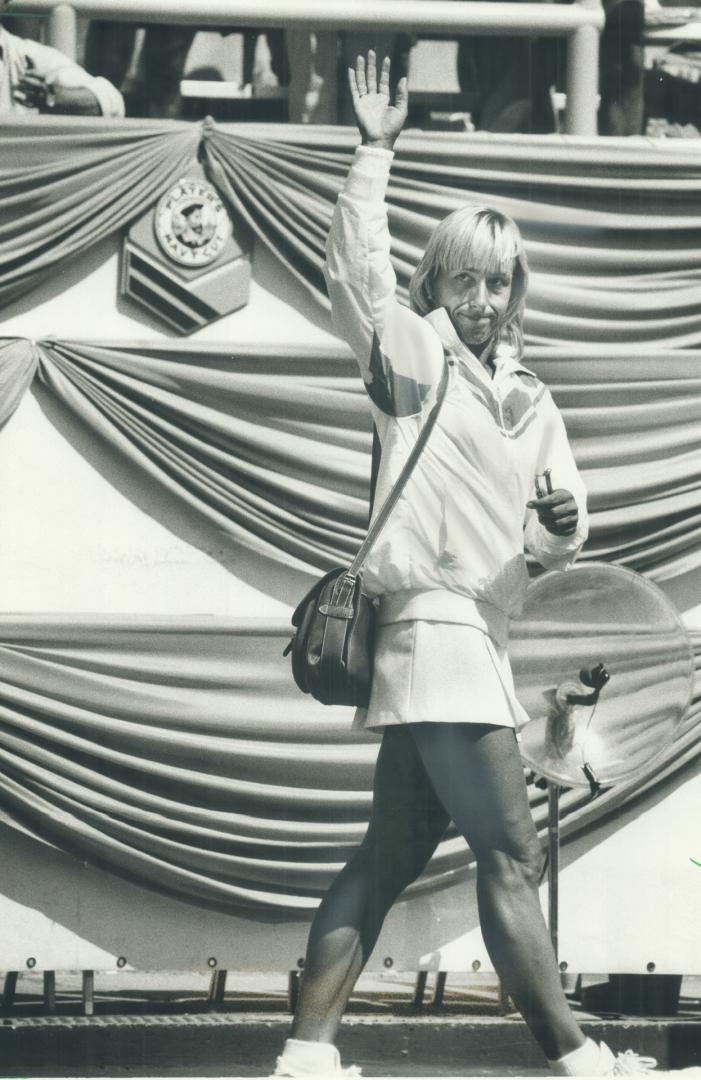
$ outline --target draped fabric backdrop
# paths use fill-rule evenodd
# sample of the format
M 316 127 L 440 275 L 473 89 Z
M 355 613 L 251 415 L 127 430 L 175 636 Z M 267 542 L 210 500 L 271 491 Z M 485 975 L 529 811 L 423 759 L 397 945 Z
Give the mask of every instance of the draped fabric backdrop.
M 38 833 L 67 850 L 155 888 L 230 909 L 306 916 L 361 838 L 370 809 L 372 774 L 377 745 L 371 736 L 351 731 L 349 710 L 324 708 L 298 693 L 280 653 L 290 633 L 286 623 L 216 618 L 184 619 L 44 616 L 0 617 L 0 803 Z M 570 836 L 638 797 L 701 754 L 701 634 L 695 634 L 696 692 L 692 708 L 672 745 L 640 776 L 591 800 L 588 789 L 573 789 L 562 796 L 563 836 Z M 449 832 L 411 895 L 437 889 L 473 872 L 472 860 L 461 837 Z M 543 838 L 547 824 L 547 795 L 532 784 L 529 789 L 534 818 Z
M 367 523 L 370 427 L 366 398 L 353 361 L 344 348 L 281 353 L 264 347 L 242 351 L 162 344 L 117 347 L 83 342 L 31 342 L 0 338 L 0 421 L 8 416 L 36 377 L 62 406 L 114 451 L 237 541 L 288 566 L 312 573 L 346 561 L 356 551 Z M 592 349 L 533 348 L 527 360 L 550 387 L 563 414 L 577 460 L 587 484 L 592 521 L 591 536 L 581 558 L 618 562 L 658 580 L 672 578 L 701 566 L 701 350 L 658 349 L 654 354 L 600 356 Z
M 527 339 L 534 344 L 566 346 L 585 343 L 606 358 L 610 349 L 701 347 L 701 312 L 698 301 L 701 236 L 701 149 L 690 140 L 587 140 L 571 138 L 406 133 L 400 139 L 388 194 L 394 261 L 403 294 L 432 228 L 447 212 L 468 201 L 487 202 L 512 215 L 522 228 L 533 273 L 528 306 Z M 2 124 L 3 155 L 0 164 L 0 299 L 5 303 L 31 289 L 63 264 L 143 213 L 200 153 L 215 183 L 273 253 L 306 287 L 315 302 L 327 306 L 320 264 L 333 206 L 348 169 L 355 137 L 344 128 L 276 128 L 274 139 L 261 127 L 251 135 L 249 125 L 219 130 L 210 120 L 199 126 L 175 122 L 46 120 L 31 118 Z
M 0 801 L 9 813 L 57 845 L 159 889 L 226 907 L 305 916 L 365 829 L 376 742 L 350 730 L 347 710 L 325 710 L 297 694 L 280 653 L 287 630 L 278 623 L 73 616 L 0 617 Z M 617 562 L 664 582 L 701 566 L 701 305 L 701 151 L 690 143 L 407 134 L 400 141 L 388 195 L 395 265 L 402 295 L 432 226 L 447 212 L 467 200 L 490 202 L 514 216 L 523 230 L 533 273 L 527 324 L 528 362 L 554 391 L 590 493 L 593 532 L 583 558 Z M 19 340 L 0 339 L 0 425 L 8 421 L 34 380 L 113 453 L 243 545 L 294 570 L 313 573 L 346 560 L 357 547 L 367 520 L 370 426 L 364 395 L 347 350 L 286 350 Z M 0 299 L 6 305 L 55 275 L 71 260 L 141 215 L 200 155 L 213 182 L 283 266 L 305 286 L 310 305 L 327 306 L 320 266 L 332 208 L 350 161 L 354 137 L 341 129 L 268 128 L 31 118 L 3 123 L 0 169 Z M 675 742 L 642 778 L 591 799 L 586 791 L 564 796 L 565 834 L 580 830 L 698 757 L 701 750 L 701 638 L 695 637 L 697 676 L 695 701 Z M 461 840 L 449 834 L 414 892 L 438 888 L 472 866 Z M 531 787 L 532 809 L 541 830 L 546 818 L 545 795 Z

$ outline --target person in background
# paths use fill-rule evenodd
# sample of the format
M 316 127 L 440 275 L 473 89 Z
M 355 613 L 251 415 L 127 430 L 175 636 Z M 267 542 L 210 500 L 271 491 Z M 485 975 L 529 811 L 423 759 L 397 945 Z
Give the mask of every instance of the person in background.
M 338 35 L 336 31 L 311 31 L 306 27 L 288 27 L 285 33 L 286 46 L 289 59 L 288 120 L 292 123 L 335 124 L 339 122 L 338 111 Z
M 633 135 L 642 133 L 644 117 L 644 32 L 645 24 L 644 5 L 642 0 L 605 0 L 606 23 L 600 42 L 599 82 L 601 99 L 599 113 L 599 133 L 603 135 Z
M 3 24 L 8 31 L 16 36 L 37 41 L 41 41 L 42 28 L 43 17 L 39 16 L 17 15 L 13 13 L 3 16 Z
M 27 113 L 34 112 L 91 116 L 124 117 L 124 103 L 120 92 L 105 78 L 92 76 L 82 67 L 57 50 L 33 40 L 21 38 L 11 33 L 0 22 L 0 113 Z M 5 6 L 5 0 L 0 0 L 0 14 Z
M 151 23 L 141 27 L 137 22 L 115 22 L 91 19 L 86 38 L 85 53 L 87 67 L 104 76 L 124 91 L 130 116 L 166 119 L 177 119 L 183 115 L 183 101 L 181 95 L 181 81 L 184 77 L 189 54 L 197 34 L 215 32 L 225 37 L 240 33 L 243 37 L 243 49 L 241 83 L 259 86 L 261 81 L 274 85 L 287 85 L 289 77 L 284 31 L 280 29 L 239 29 L 235 26 L 179 25 Z M 261 34 L 267 41 L 270 64 L 269 70 L 262 72 L 256 70 L 256 45 Z M 220 78 L 216 66 L 207 69 L 207 78 Z M 137 35 L 140 29 L 144 30 L 143 41 L 139 49 Z M 190 77 L 205 78 L 202 74 Z
M 565 44 L 562 38 L 486 37 L 464 35 L 458 39 L 457 75 L 461 90 L 478 92 L 480 101 L 473 117 L 478 129 L 506 133 L 549 133 L 556 130 L 556 120 L 550 93 L 551 89 L 565 89 Z M 601 101 L 599 111 L 599 135 L 631 135 L 641 133 L 643 124 L 644 30 L 644 5 L 642 0 L 603 0 L 606 19 L 600 42 L 599 79 Z
M 199 27 L 184 25 L 148 24 L 145 28 L 144 40 L 136 64 L 136 72 L 131 91 L 126 91 L 125 82 L 133 61 L 139 23 L 92 20 L 86 37 L 85 54 L 87 66 L 125 90 L 129 115 L 163 119 L 176 119 L 181 115 L 182 107 L 180 85 L 188 54 Z

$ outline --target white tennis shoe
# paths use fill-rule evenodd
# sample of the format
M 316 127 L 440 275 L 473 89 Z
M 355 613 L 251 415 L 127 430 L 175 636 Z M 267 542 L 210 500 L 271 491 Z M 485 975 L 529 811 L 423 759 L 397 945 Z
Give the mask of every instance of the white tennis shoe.
M 615 1055 L 605 1043 L 601 1043 L 597 1046 L 592 1040 L 588 1040 L 584 1047 L 580 1048 L 580 1053 L 586 1049 L 587 1060 L 578 1055 L 575 1064 L 574 1054 L 555 1062 L 550 1062 L 550 1068 L 556 1075 L 571 1076 L 611 1077 L 624 1076 L 646 1076 L 654 1071 L 655 1077 L 684 1076 L 686 1080 L 701 1080 L 701 1067 L 693 1067 L 677 1070 L 658 1070 L 656 1058 L 641 1055 L 630 1049 Z
M 277 1059 L 276 1067 L 271 1077 L 299 1078 L 304 1077 L 344 1077 L 348 1080 L 362 1080 L 361 1069 L 356 1066 L 342 1067 L 339 1053 L 336 1047 L 327 1043 L 316 1043 L 292 1039 L 287 1039 L 282 1053 Z

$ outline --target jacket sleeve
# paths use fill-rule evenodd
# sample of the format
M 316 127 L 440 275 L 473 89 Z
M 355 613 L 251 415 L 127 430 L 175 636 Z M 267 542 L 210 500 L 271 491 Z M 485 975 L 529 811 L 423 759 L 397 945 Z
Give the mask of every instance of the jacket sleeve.
M 526 510 L 525 529 L 525 546 L 545 569 L 566 570 L 572 566 L 588 535 L 588 519 L 586 490 L 576 465 L 570 446 L 562 417 L 547 388 L 541 402 L 542 414 L 542 436 L 536 464 L 536 472 L 541 473 L 547 468 L 551 469 L 552 489 L 563 488 L 569 490 L 574 497 L 578 508 L 578 522 L 576 532 L 569 536 L 557 536 L 547 531 L 539 522 L 536 511 L 530 508 Z M 531 497 L 537 497 L 534 488 Z
M 326 249 L 325 275 L 336 329 L 354 351 L 369 395 L 375 406 L 388 415 L 411 416 L 421 413 L 423 403 L 438 380 L 443 366 L 443 350 L 438 334 L 423 318 L 399 303 L 396 297 L 396 278 L 390 259 L 390 236 L 384 199 L 393 154 L 389 151 L 359 146 L 345 185 L 335 208 Z
M 73 89 L 84 89 L 90 91 L 96 99 L 102 115 L 111 118 L 119 118 L 125 115 L 124 101 L 120 92 L 106 78 L 99 76 L 92 76 L 81 66 L 67 58 L 63 53 L 56 49 L 31 40 L 23 40 L 22 49 L 33 70 L 50 84 L 54 84 Z

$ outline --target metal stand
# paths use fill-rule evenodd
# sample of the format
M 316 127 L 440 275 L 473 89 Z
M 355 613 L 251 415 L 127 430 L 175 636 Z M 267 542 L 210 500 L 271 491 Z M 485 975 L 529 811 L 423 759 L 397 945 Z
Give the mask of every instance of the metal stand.
M 290 970 L 288 974 L 288 1007 L 290 1012 L 295 1013 L 299 997 L 300 979 L 300 974 L 298 970 Z
M 212 973 L 208 996 L 208 1008 L 213 1009 L 223 1004 L 225 996 L 227 973 L 227 969 L 221 969 Z
M 15 1001 L 15 997 L 18 978 L 18 971 L 8 971 L 5 976 L 2 1000 L 2 1007 L 9 1010 L 13 1005 Z
M 83 1014 L 86 1016 L 94 1016 L 94 970 L 84 970 L 82 974 L 82 998 Z
M 47 1013 L 52 1014 L 56 1013 L 56 976 L 55 971 L 51 970 L 43 972 L 43 994 L 44 1008 Z
M 443 1004 L 445 988 L 447 979 L 447 972 L 443 971 L 439 971 L 437 974 L 435 986 L 431 1004 L 433 1008 L 440 1008 Z
M 548 795 L 548 921 L 551 940 L 557 961 L 558 958 L 558 929 L 559 877 L 560 818 L 559 813 L 560 786 L 549 780 L 547 785 Z
M 510 997 L 501 980 L 498 980 L 498 1000 L 500 1012 L 502 1015 L 506 1013 L 514 1011 L 515 1007 Z
M 420 1008 L 423 1004 L 425 992 L 427 984 L 428 974 L 426 970 L 418 971 L 415 987 L 414 998 L 412 1003 L 414 1008 Z

